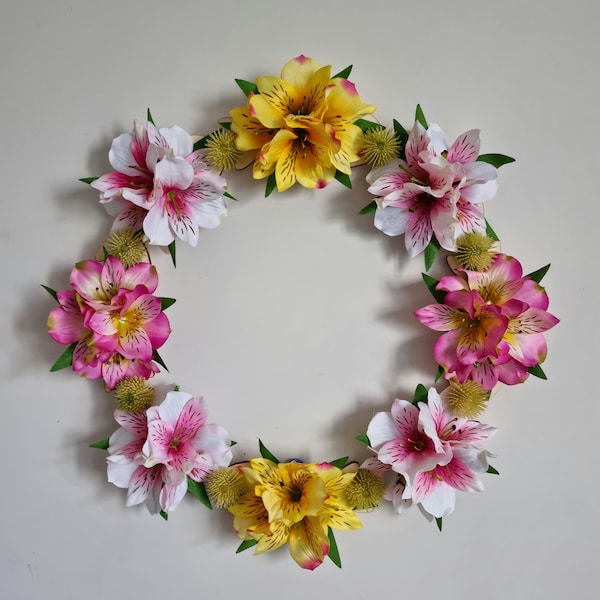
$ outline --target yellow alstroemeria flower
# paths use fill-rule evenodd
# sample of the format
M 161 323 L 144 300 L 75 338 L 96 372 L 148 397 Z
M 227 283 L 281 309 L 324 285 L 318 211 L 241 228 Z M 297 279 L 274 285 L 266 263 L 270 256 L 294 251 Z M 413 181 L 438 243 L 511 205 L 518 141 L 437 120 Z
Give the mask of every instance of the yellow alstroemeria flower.
M 242 469 L 251 489 L 234 505 L 227 509 L 234 515 L 234 528 L 242 539 L 254 539 L 258 542 L 255 548 L 255 555 L 274 550 L 289 542 L 291 556 L 302 568 L 313 569 L 320 565 L 329 551 L 328 527 L 341 530 L 357 529 L 363 526 L 354 512 L 344 501 L 344 491 L 354 477 L 355 473 L 345 473 L 328 463 L 315 464 L 287 463 L 275 463 L 267 459 L 251 459 L 248 468 Z
M 351 175 L 351 163 L 357 160 L 363 132 L 353 123 L 358 119 L 375 111 L 375 106 L 362 104 L 354 84 L 344 78 L 331 78 L 331 66 L 323 67 L 314 60 L 301 55 L 290 61 L 283 67 L 280 78 L 271 76 L 257 78 L 256 83 L 259 93 L 250 95 L 247 106 L 234 109 L 230 113 L 232 120 L 231 130 L 237 135 L 236 144 L 241 151 L 257 150 L 253 171 L 254 178 L 261 179 L 275 173 L 277 187 L 280 192 L 289 188 L 297 182 L 308 188 L 322 188 L 332 181 L 337 171 Z

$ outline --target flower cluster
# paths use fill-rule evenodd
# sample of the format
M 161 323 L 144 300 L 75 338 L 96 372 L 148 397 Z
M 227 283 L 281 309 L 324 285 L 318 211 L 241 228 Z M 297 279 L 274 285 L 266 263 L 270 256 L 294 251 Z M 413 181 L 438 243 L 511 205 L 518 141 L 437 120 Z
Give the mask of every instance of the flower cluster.
M 161 299 L 153 294 L 158 284 L 158 276 L 155 267 L 145 261 L 125 269 L 120 259 L 109 255 L 103 263 L 93 260 L 88 260 L 77 263 L 71 273 L 70 280 L 72 289 L 55 292 L 59 305 L 49 313 L 47 325 L 50 336 L 59 343 L 72 345 L 72 367 L 74 371 L 90 379 L 102 378 L 109 389 L 114 389 L 120 381 L 129 376 L 140 376 L 146 379 L 159 370 L 153 359 L 155 350 L 163 345 L 171 332 L 168 319 L 162 310 Z
M 200 229 L 214 229 L 220 224 L 220 216 L 227 214 L 224 199 L 226 180 L 212 171 L 205 159 L 206 151 L 202 149 L 194 151 L 191 136 L 178 126 L 158 129 L 150 120 L 146 128 L 135 120 L 132 134 L 122 134 L 113 140 L 109 154 L 110 165 L 116 170 L 92 181 L 91 185 L 101 192 L 101 201 L 110 214 L 115 217 L 114 229 L 143 230 L 152 245 L 166 246 L 179 239 L 196 247 Z
M 145 503 L 151 513 L 169 512 L 175 509 L 188 491 L 188 478 L 197 482 L 204 481 L 213 470 L 230 464 L 232 457 L 228 433 L 220 426 L 206 423 L 207 413 L 204 399 L 179 391 L 168 392 L 164 401 L 158 406 L 153 406 L 142 412 L 115 411 L 115 419 L 120 426 L 109 439 L 108 452 L 108 480 L 117 487 L 127 489 L 127 507 Z

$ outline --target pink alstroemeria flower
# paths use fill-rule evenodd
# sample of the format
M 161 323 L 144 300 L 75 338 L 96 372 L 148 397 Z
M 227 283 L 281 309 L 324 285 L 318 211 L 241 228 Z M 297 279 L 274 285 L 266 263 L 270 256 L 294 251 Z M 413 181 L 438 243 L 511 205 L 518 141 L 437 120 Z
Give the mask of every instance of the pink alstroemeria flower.
M 415 122 L 408 139 L 405 152 L 406 160 L 398 160 L 368 174 L 367 180 L 370 185 L 369 192 L 377 196 L 379 205 L 375 215 L 375 226 L 389 236 L 405 234 L 405 246 L 411 258 L 422 252 L 429 243 L 434 235 L 442 247 L 454 251 L 458 237 L 466 232 L 486 232 L 485 220 L 477 205 L 487 201 L 495 195 L 497 171 L 492 165 L 477 161 L 480 145 L 479 130 L 470 130 L 460 136 L 453 144 L 449 145 L 441 128 L 433 123 L 426 131 L 419 122 Z
M 195 397 L 183 392 L 169 392 L 160 406 L 152 407 L 143 413 L 134 414 L 115 410 L 115 418 L 121 427 L 109 439 L 108 480 L 118 487 L 128 489 L 127 506 L 145 503 L 151 513 L 169 512 L 175 509 L 184 497 L 187 490 L 187 476 L 196 481 L 202 481 L 213 469 L 229 465 L 232 458 L 228 433 L 221 426 L 206 424 L 206 408 L 203 398 Z

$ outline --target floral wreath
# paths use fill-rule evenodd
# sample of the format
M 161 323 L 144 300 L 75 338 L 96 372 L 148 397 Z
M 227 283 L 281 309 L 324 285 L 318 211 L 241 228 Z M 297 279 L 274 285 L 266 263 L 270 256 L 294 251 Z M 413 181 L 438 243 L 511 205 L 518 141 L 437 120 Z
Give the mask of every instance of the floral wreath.
M 100 192 L 100 201 L 114 219 L 112 235 L 102 244 L 100 257 L 77 262 L 70 275 L 70 288 L 59 292 L 43 285 L 59 304 L 48 315 L 49 336 L 68 347 L 50 370 L 68 368 L 90 379 L 103 379 L 106 391 L 113 391 L 119 405 L 114 414 L 119 427 L 110 437 L 91 446 L 108 450 L 108 481 L 127 490 L 127 506 L 143 504 L 166 519 L 188 492 L 209 508 L 224 508 L 233 515 L 233 528 L 242 540 L 237 552 L 253 547 L 256 555 L 288 545 L 292 557 L 302 568 L 315 569 L 328 556 L 341 567 L 333 531 L 361 528 L 357 512 L 372 510 L 386 499 L 398 514 L 415 505 L 442 529 L 442 518 L 454 511 L 455 491 L 482 491 L 481 473 L 498 473 L 489 463 L 485 444 L 497 429 L 477 421 L 497 384 L 516 385 L 532 375 L 546 378 L 541 366 L 547 351 L 543 333 L 559 322 L 548 310 L 548 296 L 540 283 L 549 265 L 524 276 L 520 261 L 501 252 L 498 238 L 481 211 L 481 205 L 496 195 L 498 168 L 514 159 L 500 154 L 480 154 L 479 130 L 467 131 L 450 144 L 440 126 L 428 123 L 419 105 L 410 131 L 394 120 L 390 129 L 371 119 L 376 107 L 364 104 L 349 78 L 351 66 L 331 77 L 331 68 L 301 55 L 285 64 L 279 77 L 260 77 L 254 82 L 235 80 L 247 99 L 243 106 L 233 109 L 217 130 L 196 141 L 180 127 L 156 128 L 149 110 L 146 126 L 135 120 L 133 131 L 114 138 L 108 156 L 114 172 L 82 180 Z M 359 214 L 374 214 L 374 226 L 389 236 L 403 235 L 409 256 L 424 255 L 426 273 L 443 247 L 453 273 L 438 280 L 424 273 L 422 279 L 436 301 L 413 313 L 422 324 L 441 333 L 432 350 L 439 367 L 433 383 L 443 379 L 446 385 L 440 394 L 435 387 L 417 386 L 413 399 L 395 399 L 389 412 L 376 413 L 359 439 L 372 453 L 362 464 L 348 462 L 348 457 L 318 463 L 280 462 L 259 439 L 260 457 L 234 465 L 230 436 L 223 427 L 207 423 L 206 400 L 174 388 L 156 405 L 157 392 L 147 381 L 165 365 L 158 352 L 172 331 L 164 311 L 176 300 L 155 295 L 159 277 L 149 258 L 147 245 L 167 247 L 176 265 L 176 239 L 196 246 L 200 230 L 216 228 L 226 211 L 227 185 L 222 172 L 252 164 L 253 179 L 266 179 L 266 195 L 293 187 L 324 188 L 335 179 L 351 189 L 351 167 L 367 162 L 369 192 L 375 197 Z

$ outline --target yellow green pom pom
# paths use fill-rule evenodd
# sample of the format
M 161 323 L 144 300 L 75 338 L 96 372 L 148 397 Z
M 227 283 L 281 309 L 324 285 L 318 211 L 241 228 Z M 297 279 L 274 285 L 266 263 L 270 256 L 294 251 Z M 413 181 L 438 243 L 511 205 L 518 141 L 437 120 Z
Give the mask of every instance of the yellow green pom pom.
M 372 128 L 364 133 L 361 154 L 365 161 L 374 168 L 381 167 L 397 157 L 400 149 L 400 143 L 392 130 L 383 128 Z
M 146 411 L 153 403 L 154 399 L 154 390 L 143 377 L 135 376 L 124 378 L 117 386 L 114 392 L 118 402 L 118 408 L 123 411 L 127 412 L 138 413 Z
M 210 473 L 204 483 L 206 491 L 213 505 L 218 508 L 227 508 L 235 504 L 248 490 L 248 485 L 240 469 L 235 466 L 218 468 Z
M 491 238 L 479 233 L 471 232 L 463 235 L 457 241 L 456 259 L 462 268 L 472 271 L 484 271 L 490 266 L 496 256 L 496 252 L 489 250 L 494 242 Z
M 385 485 L 382 479 L 373 472 L 368 469 L 359 468 L 356 472 L 355 476 L 345 490 L 345 499 L 348 505 L 356 510 L 369 510 L 378 506 L 383 498 Z
M 147 248 L 142 239 L 143 235 L 143 231 L 135 231 L 131 229 L 123 229 L 115 232 L 104 242 L 103 246 L 107 253 L 116 257 L 121 261 L 126 269 L 140 262 L 149 262 L 149 258 Z
M 449 408 L 455 416 L 466 418 L 473 419 L 480 415 L 485 409 L 488 398 L 488 394 L 481 385 L 472 380 L 468 380 L 463 383 L 449 381 L 449 387 L 445 393 L 445 400 Z
M 209 135 L 206 144 L 206 158 L 211 167 L 219 171 L 225 171 L 233 169 L 241 155 L 241 151 L 236 147 L 236 137 L 234 133 L 226 129 L 220 129 Z

